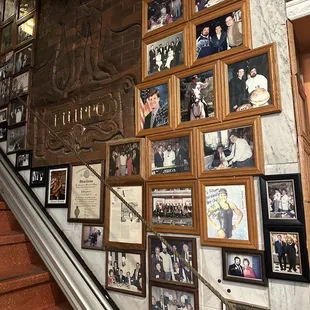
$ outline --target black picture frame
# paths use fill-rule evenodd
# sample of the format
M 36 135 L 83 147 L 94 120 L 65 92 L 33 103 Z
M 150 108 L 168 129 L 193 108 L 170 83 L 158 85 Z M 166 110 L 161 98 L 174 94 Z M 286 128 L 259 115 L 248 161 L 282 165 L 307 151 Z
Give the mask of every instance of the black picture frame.
M 1 123 L 0 124 L 0 142 L 6 141 L 7 139 L 8 124 L 7 122 L 3 122 Z
M 306 242 L 305 227 L 292 227 L 291 229 L 287 226 L 279 226 L 277 227 L 264 227 L 265 258 L 266 274 L 268 278 L 280 279 L 289 281 L 304 282 L 309 282 L 309 268 L 308 255 Z M 298 259 L 296 258 L 296 269 L 298 264 L 300 273 L 286 271 L 288 270 L 280 271 L 280 270 L 275 272 L 273 269 L 274 258 L 276 254 L 272 252 L 271 233 L 275 236 L 280 235 L 278 234 L 285 235 L 298 235 L 298 255 Z M 289 258 L 287 258 L 286 263 L 286 269 L 287 267 L 287 262 Z
M 32 164 L 32 151 L 28 150 L 26 151 L 20 151 L 16 153 L 16 156 L 15 167 L 17 171 L 26 170 L 31 168 Z
M 34 188 L 35 187 L 46 187 L 47 175 L 46 167 L 35 167 L 37 168 L 32 168 L 30 172 L 30 187 Z M 34 174 L 37 174 L 40 179 L 39 180 L 35 180 Z
M 302 188 L 301 176 L 298 172 L 298 174 L 269 175 L 260 176 L 260 182 L 261 198 L 263 217 L 264 225 L 276 226 L 279 225 L 285 226 L 286 225 L 293 226 L 304 225 L 305 221 L 303 199 Z M 284 211 L 282 207 L 278 209 L 282 211 L 277 212 L 276 216 L 282 216 L 278 218 L 276 217 L 272 218 L 270 213 L 275 213 L 275 205 L 271 211 L 272 205 L 274 205 L 274 201 L 272 204 L 270 203 L 272 192 L 271 190 L 276 190 L 275 187 L 279 187 L 279 191 L 281 196 L 281 191 L 285 190 L 287 198 L 286 200 L 287 208 L 291 209 L 291 210 Z M 288 201 L 287 200 L 290 196 L 288 194 L 289 192 L 293 192 L 294 196 Z M 280 185 L 281 181 L 283 183 L 281 188 Z M 293 186 L 288 186 L 290 182 Z M 295 212 L 291 208 L 293 207 L 295 208 Z M 292 201 L 295 204 L 292 207 Z M 284 195 L 280 197 L 282 198 Z
M 267 281 L 265 269 L 264 251 L 245 249 L 222 248 L 222 260 L 223 278 L 224 280 L 238 282 L 250 284 L 266 286 L 268 282 Z M 252 269 L 249 270 L 249 276 L 247 277 L 243 273 L 244 267 L 242 269 L 242 276 L 234 275 L 230 275 L 228 274 L 230 263 L 228 257 L 229 254 L 231 254 L 235 262 L 235 258 L 239 258 L 241 264 L 247 258 L 249 264 L 249 258 L 252 257 L 252 264 L 249 265 Z M 259 256 L 259 266 L 254 267 L 254 263 L 253 256 Z M 258 275 L 260 272 L 260 277 L 257 279 L 253 278 L 253 275 Z M 232 272 L 236 271 L 235 270 L 232 265 Z M 245 256 L 250 256 L 246 258 Z M 235 264 L 230 264 L 233 265 Z

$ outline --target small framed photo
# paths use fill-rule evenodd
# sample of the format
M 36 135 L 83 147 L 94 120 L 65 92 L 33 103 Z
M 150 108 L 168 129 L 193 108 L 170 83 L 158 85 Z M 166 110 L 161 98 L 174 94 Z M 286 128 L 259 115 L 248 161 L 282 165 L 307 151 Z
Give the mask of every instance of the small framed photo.
M 202 66 L 199 68 L 190 69 L 180 73 L 176 73 L 175 77 L 176 81 L 175 93 L 176 103 L 176 116 L 177 128 L 190 127 L 219 122 L 221 118 L 219 95 L 220 94 L 219 89 L 221 89 L 220 82 L 220 72 L 219 63 Z
M 111 180 L 119 178 L 126 180 L 139 180 L 143 179 L 144 173 L 144 166 L 145 150 L 144 139 L 129 138 L 131 139 L 113 140 L 106 143 L 106 169 L 107 173 L 105 177 Z
M 16 161 L 15 166 L 16 170 L 26 170 L 31 168 L 32 164 L 32 151 L 21 151 L 16 153 Z
M 26 147 L 26 133 L 27 129 L 25 125 L 23 126 L 8 129 L 7 140 L 7 154 L 10 154 L 18 152 L 16 151 L 24 150 Z
M 228 5 L 232 3 L 237 0 L 190 0 L 192 16 L 196 17 L 201 15 L 210 14 L 210 13 Z
M 155 284 L 157 285 L 151 283 L 149 286 L 149 309 L 176 309 L 197 310 L 199 309 L 198 294 L 198 289 L 191 289 L 183 287 L 177 287 L 169 285 L 162 283 Z
M 110 249 L 105 253 L 107 253 L 106 264 L 106 289 L 116 291 L 127 294 L 135 295 L 143 297 L 147 296 L 146 295 L 146 280 L 145 253 L 137 251 L 132 251 L 130 250 L 126 251 L 118 249 Z
M 8 125 L 7 122 L 1 122 L 0 125 L 0 142 L 6 141 L 7 139 L 7 133 L 8 127 L 7 129 Z
M 286 224 L 290 226 L 295 225 L 304 225 L 305 221 L 304 214 L 302 187 L 301 178 L 301 174 L 289 174 L 285 175 L 278 175 L 260 176 L 260 186 L 262 206 L 263 212 L 264 224 L 273 226 L 278 225 L 284 226 Z
M 234 178 L 216 179 L 204 179 L 200 181 L 200 194 L 202 203 L 201 214 L 201 245 L 240 248 L 249 248 L 256 249 L 258 245 L 254 191 L 253 177 L 232 177 Z
M 8 111 L 7 107 L 0 109 L 0 124 L 6 122 L 7 122 L 7 109 Z
M 165 76 L 185 69 L 188 65 L 188 53 L 189 55 L 188 42 L 184 39 L 188 37 L 188 28 L 185 24 L 175 27 L 172 31 L 159 33 L 142 41 L 142 76 L 143 80 L 149 80 L 154 74 L 157 77 Z
M 276 278 L 286 280 L 305 282 L 309 282 L 309 268 L 305 231 L 304 227 L 297 227 L 293 229 L 290 227 L 279 226 L 277 227 L 264 228 L 265 249 L 265 253 L 267 277 L 272 278 Z
M 104 236 L 104 226 L 99 224 L 84 224 L 83 223 L 82 228 L 81 249 L 99 250 L 103 251 L 105 249 L 103 240 Z
M 19 98 L 16 98 L 12 100 L 9 105 L 9 123 L 8 121 L 9 126 L 19 125 L 26 122 L 27 120 L 27 114 L 28 110 L 26 106 L 21 102 Z M 28 105 L 28 96 L 25 96 L 20 99 Z
M 179 181 L 172 184 L 169 182 L 152 182 L 146 183 L 147 207 L 147 218 L 152 224 L 155 229 L 160 232 L 171 233 L 194 234 L 198 234 L 198 200 L 196 200 L 197 194 L 197 185 L 196 181 L 188 180 L 190 181 Z
M 46 167 L 35 167 L 37 168 L 32 168 L 30 174 L 30 187 L 45 187 L 46 185 L 47 178 L 46 173 Z
M 106 193 L 105 226 L 105 246 L 126 249 L 132 249 L 141 250 L 145 249 L 145 227 L 140 220 L 113 192 L 106 188 Z M 144 217 L 145 216 L 144 205 L 144 198 L 143 183 L 141 182 L 131 182 L 131 185 L 118 185 L 121 183 L 117 181 L 117 185 L 110 184 L 113 190 L 114 190 L 122 197 L 140 214 Z
M 70 169 L 68 165 L 62 165 L 58 166 L 53 166 L 47 167 L 47 184 L 45 208 L 66 208 L 68 205 L 68 195 L 69 175 Z
M 156 236 L 150 236 L 148 240 L 149 260 L 149 277 L 151 281 L 167 283 L 175 285 L 175 284 L 194 287 L 197 287 L 197 279 L 190 270 L 175 254 L 176 253 L 180 254 L 189 265 L 196 269 L 197 269 L 197 260 L 196 239 L 190 238 L 165 237 L 168 243 L 172 246 L 174 251 L 170 251 Z
M 35 22 L 35 18 L 33 17 L 29 18 L 29 19 L 17 26 L 17 44 L 23 43 L 27 41 L 32 40 L 34 37 Z
M 222 249 L 223 267 L 223 279 L 225 280 L 245 283 L 266 286 L 267 284 L 267 280 L 265 275 L 264 258 L 264 251 L 253 250 L 245 249 Z
M 192 129 L 164 134 L 164 139 L 162 134 L 148 136 L 146 143 L 147 158 L 146 169 L 146 178 L 150 180 L 156 180 L 187 179 L 195 177 L 196 173 L 195 166 L 195 161 L 193 158 L 193 143 L 194 139 Z
M 15 0 L 5 0 L 3 1 L 4 3 L 2 8 L 2 10 L 4 6 L 3 18 L 3 21 L 6 21 L 14 15 L 15 11 Z
M 199 143 L 200 143 L 198 172 L 200 176 L 219 176 L 225 175 L 229 176 L 244 175 L 263 174 L 264 168 L 261 126 L 260 117 L 253 117 L 238 121 L 238 127 L 235 121 L 230 121 L 216 125 L 211 125 L 199 128 Z
M 11 23 L 9 24 L 3 28 L 2 27 L 1 42 L 1 53 L 6 51 L 12 48 L 12 37 L 13 23 Z
M 13 98 L 17 96 L 21 96 L 22 95 L 28 93 L 30 84 L 30 72 L 28 71 L 14 77 L 12 80 L 12 84 L 11 97 Z
M 233 300 L 228 300 L 229 304 L 230 304 L 234 306 L 236 310 L 270 310 L 270 308 L 263 307 L 259 306 L 254 306 L 251 304 L 237 301 Z M 222 303 L 222 310 L 228 310 L 227 306 L 226 305 Z
M 2 80 L 12 75 L 13 71 L 13 65 L 14 67 L 13 60 L 13 56 L 14 52 L 12 51 L 8 53 L 2 56 L 1 55 L 0 66 L 0 80 Z
M 21 0 L 19 1 L 18 10 L 18 18 L 21 18 L 27 15 L 33 11 L 35 9 L 36 5 L 36 0 Z
M 169 78 L 164 78 L 160 79 L 156 79 L 156 84 L 153 82 L 144 83 L 136 86 L 135 114 L 136 124 L 136 136 L 144 136 L 148 134 L 171 131 L 174 128 L 173 123 L 173 112 L 174 102 L 172 92 L 172 80 Z
M 32 44 L 29 45 L 21 49 L 15 53 L 14 58 L 14 72 L 15 74 L 27 68 L 32 66 L 32 48 L 33 48 Z
M 3 105 L 8 103 L 10 99 L 11 85 L 11 78 L 5 78 L 7 79 L 0 80 L 0 105 Z
M 218 10 L 206 15 L 205 14 L 192 20 L 191 31 L 191 35 L 192 41 L 191 45 L 192 49 L 191 54 L 193 58 L 194 65 L 199 65 L 219 58 L 249 50 L 251 47 L 251 34 L 249 18 L 250 14 L 247 0 L 244 0 Z

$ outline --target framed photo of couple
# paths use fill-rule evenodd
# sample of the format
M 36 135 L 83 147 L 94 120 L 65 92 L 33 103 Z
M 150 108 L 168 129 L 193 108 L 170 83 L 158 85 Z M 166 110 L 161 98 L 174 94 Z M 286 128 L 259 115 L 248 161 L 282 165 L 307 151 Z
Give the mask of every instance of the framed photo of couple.
M 200 213 L 201 245 L 213 246 L 256 249 L 258 245 L 256 214 L 253 177 L 240 177 L 215 179 L 204 179 L 200 180 L 200 194 L 201 204 Z

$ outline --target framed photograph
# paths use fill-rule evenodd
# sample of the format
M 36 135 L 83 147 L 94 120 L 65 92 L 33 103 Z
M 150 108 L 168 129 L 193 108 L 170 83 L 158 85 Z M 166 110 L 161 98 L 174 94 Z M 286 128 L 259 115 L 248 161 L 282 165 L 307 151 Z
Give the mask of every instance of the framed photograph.
M 33 17 L 29 18 L 29 19 L 17 26 L 17 44 L 23 43 L 30 40 L 34 39 L 35 20 L 35 18 Z
M 16 170 L 26 170 L 31 168 L 32 164 L 32 151 L 21 151 L 16 153 L 16 159 L 15 166 Z
M 245 283 L 259 285 L 267 286 L 267 280 L 265 275 L 264 258 L 264 251 L 251 250 L 245 249 L 222 249 L 223 267 L 223 279 L 225 280 Z
M 218 10 L 234 2 L 236 2 L 236 0 L 190 0 L 191 6 L 191 15 L 194 17 L 209 14 L 214 11 Z
M 82 228 L 81 249 L 99 250 L 103 251 L 105 249 L 103 240 L 104 234 L 104 226 L 99 224 L 84 224 L 83 223 Z
M 7 122 L 1 122 L 0 125 L 0 142 L 6 141 L 7 139 L 7 133 L 8 127 L 7 129 L 8 125 Z
M 200 219 L 201 227 L 201 245 L 240 248 L 250 248 L 255 249 L 258 247 L 257 226 L 254 193 L 253 177 L 232 177 L 234 178 L 208 179 L 200 180 L 200 193 L 202 204 L 200 209 L 201 211 Z
M 262 138 L 260 117 L 253 117 L 238 121 L 237 127 L 235 121 L 230 121 L 216 125 L 211 125 L 199 128 L 198 138 L 200 145 L 198 164 L 198 170 L 199 176 L 219 176 L 225 175 L 229 176 L 240 175 L 264 174 L 264 168 Z
M 27 15 L 32 12 L 35 8 L 36 4 L 36 1 L 34 0 L 19 0 L 18 11 L 18 18 L 21 18 Z
M 15 53 L 14 58 L 14 72 L 15 74 L 27 68 L 32 66 L 32 51 L 33 45 L 31 44 L 21 49 Z
M 15 0 L 4 0 L 3 3 L 4 1 L 3 8 L 4 6 L 3 15 L 3 21 L 5 21 L 7 20 L 14 15 L 15 11 Z
M 305 233 L 304 227 L 294 227 L 294 228 L 282 226 L 272 227 L 264 228 L 265 249 L 266 269 L 268 278 L 275 278 L 294 281 L 309 282 L 309 267 Z
M 170 286 L 163 283 L 159 283 L 155 285 L 149 284 L 149 309 L 176 309 L 197 310 L 199 309 L 198 294 L 198 289 L 192 289 L 180 287 L 175 288 L 174 286 Z
M 126 180 L 142 180 L 144 176 L 144 168 L 145 148 L 144 139 L 129 138 L 129 139 L 114 140 L 106 142 L 106 172 L 107 170 L 106 178 L 110 180 L 120 178 Z
M 12 48 L 12 37 L 13 23 L 11 23 L 9 24 L 3 28 L 2 27 L 1 44 L 1 50 L 0 48 L 1 53 Z
M 12 100 L 9 105 L 9 121 L 8 119 L 9 126 L 19 125 L 26 122 L 27 120 L 27 107 L 21 102 L 19 98 L 16 98 Z M 28 96 L 25 96 L 20 99 L 28 105 Z
M 171 233 L 194 234 L 198 234 L 198 200 L 196 200 L 197 194 L 197 185 L 196 181 L 189 180 L 191 181 L 180 181 L 172 183 L 170 182 L 152 182 L 146 183 L 147 207 L 147 218 L 152 224 L 155 229 L 160 232 Z
M 7 154 L 10 154 L 18 152 L 16 151 L 24 150 L 26 147 L 26 125 L 9 129 L 8 128 L 7 141 Z
M 233 300 L 228 300 L 229 304 L 230 304 L 234 306 L 236 310 L 270 310 L 270 308 L 263 307 L 259 306 L 253 306 L 252 304 L 246 303 L 241 302 Z M 222 310 L 228 310 L 227 306 L 226 305 L 222 303 Z
M 47 182 L 46 199 L 45 208 L 66 208 L 68 205 L 68 193 L 69 175 L 70 169 L 68 165 L 61 165 L 59 166 L 53 166 L 47 167 Z
M 273 226 L 278 225 L 284 225 L 286 224 L 290 226 L 295 225 L 304 225 L 305 221 L 302 190 L 301 175 L 299 174 L 288 174 L 284 175 L 278 175 L 260 176 L 260 186 L 263 214 L 264 224 Z
M 3 80 L 0 80 L 0 105 L 2 105 L 6 104 L 10 101 L 11 83 L 11 78 L 7 78 Z
M 28 93 L 29 89 L 30 79 L 30 72 L 28 71 L 16 76 L 12 79 L 12 84 L 11 97 L 13 98 L 17 96 L 20 96 L 24 94 Z
M 175 88 L 176 93 L 174 97 L 176 98 L 176 114 L 175 118 L 177 123 L 177 128 L 190 127 L 219 122 L 221 118 L 219 96 L 220 94 L 219 89 L 221 89 L 220 83 L 220 72 L 219 63 L 202 66 L 199 68 L 190 69 L 175 75 Z
M 168 243 L 172 245 L 174 251 L 170 251 L 156 236 L 149 236 L 148 242 L 149 264 L 149 279 L 152 281 L 188 286 L 197 287 L 197 279 L 190 270 L 175 254 L 175 251 L 182 256 L 188 264 L 197 270 L 197 260 L 196 239 L 190 238 L 165 237 Z
M 170 78 L 164 78 L 160 79 L 156 79 L 156 83 L 152 82 L 144 83 L 136 86 L 135 93 L 136 93 L 135 102 L 136 136 L 144 136 L 147 134 L 170 131 L 174 128 L 173 121 L 174 102 L 172 92 L 172 82 Z
M 179 71 L 184 70 L 188 65 L 189 55 L 188 44 L 184 39 L 189 37 L 188 27 L 184 24 L 173 28 L 173 31 L 163 32 L 157 34 L 142 41 L 142 76 L 143 80 L 149 80 L 154 75 L 158 77 L 169 75 Z
M 204 64 L 211 61 L 230 55 L 239 53 L 250 49 L 252 45 L 251 43 L 250 14 L 248 4 L 248 0 L 244 0 L 218 10 L 206 15 L 205 14 L 192 20 L 191 31 L 191 39 L 192 37 L 191 48 L 192 62 L 196 65 Z
M 135 249 L 140 250 L 145 249 L 145 227 L 142 223 L 119 198 L 107 188 L 106 191 L 105 227 L 105 246 L 126 249 Z M 111 184 L 112 188 L 120 195 L 140 214 L 144 217 L 144 199 L 143 182 L 131 182 L 131 186 L 127 185 L 120 186 L 119 183 L 115 186 Z
M 162 134 L 148 136 L 146 143 L 147 158 L 146 169 L 146 178 L 150 180 L 169 180 L 173 179 L 177 180 L 181 179 L 187 179 L 195 177 L 196 173 L 195 165 L 196 165 L 195 161 L 193 158 L 193 133 L 192 129 L 164 134 L 164 139 Z
M 13 56 L 14 52 L 12 51 L 8 53 L 2 56 L 1 55 L 0 64 L 0 80 L 2 80 L 12 75 L 13 71 L 13 67 L 14 65 L 13 60 Z
M 146 282 L 145 259 L 145 253 L 137 251 L 130 251 L 132 250 L 125 251 L 118 249 L 110 249 L 105 253 L 107 253 L 106 262 L 106 289 L 116 291 L 123 293 L 145 297 L 146 295 Z
M 45 187 L 46 185 L 47 178 L 46 167 L 35 167 L 37 168 L 32 168 L 30 174 L 30 187 Z
M 0 109 L 0 124 L 6 122 L 7 122 L 7 109 L 8 111 L 7 107 Z
M 72 165 L 70 171 L 70 190 L 68 214 L 67 218 L 68 222 L 99 223 L 103 223 L 103 217 L 104 187 L 100 179 L 83 164 L 79 164 L 77 165 Z M 96 163 L 89 163 L 90 167 L 99 175 L 104 179 L 104 165 L 101 161 Z

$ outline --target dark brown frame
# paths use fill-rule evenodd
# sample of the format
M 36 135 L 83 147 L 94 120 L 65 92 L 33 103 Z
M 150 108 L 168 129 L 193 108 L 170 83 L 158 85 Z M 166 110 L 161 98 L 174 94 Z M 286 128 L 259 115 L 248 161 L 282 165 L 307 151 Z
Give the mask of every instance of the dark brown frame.
M 10 98 L 13 99 L 19 96 L 19 97 L 23 97 L 25 95 L 30 93 L 31 92 L 32 84 L 32 72 L 33 72 L 32 68 L 29 68 L 29 67 L 24 70 L 22 70 L 17 74 L 12 75 L 11 79 L 11 83 Z M 13 91 L 13 80 L 18 77 L 26 73 L 27 73 L 28 73 L 28 90 L 26 91 L 20 92 L 22 93 L 17 94 L 14 92 Z
M 8 122 L 9 128 L 19 127 L 19 126 L 23 125 L 28 122 L 29 112 L 29 95 L 25 94 L 26 95 L 22 95 L 22 96 L 20 99 L 22 100 L 26 97 L 25 103 L 26 101 L 26 106 L 25 106 L 21 103 L 25 110 L 25 120 L 22 121 L 18 123 L 12 124 L 11 123 L 10 119 L 10 115 L 12 111 L 12 107 L 13 101 L 17 100 L 19 103 L 20 101 L 19 98 L 13 98 L 9 103 L 9 112 L 8 117 L 9 115 Z
M 47 178 L 47 174 L 46 167 L 35 167 L 30 170 L 30 186 L 31 188 L 38 187 L 46 187 Z M 43 172 L 44 175 L 43 180 L 42 182 L 33 183 L 32 180 L 32 173 L 35 171 L 39 171 Z
M 83 223 L 82 225 L 81 240 L 81 248 L 83 249 L 92 250 L 101 251 L 105 251 L 104 240 L 104 225 L 102 224 Z M 84 242 L 83 243 L 84 231 L 84 227 L 86 226 L 93 227 L 101 227 L 103 228 L 102 235 L 102 247 L 100 248 L 93 248 L 85 246 L 83 246 Z
M 32 166 L 32 151 L 30 150 L 26 150 L 24 151 L 20 151 L 16 152 L 15 168 L 17 171 L 26 170 L 30 170 Z M 18 167 L 17 164 L 17 160 L 18 156 L 23 155 L 24 155 L 27 154 L 29 155 L 29 164 L 27 166 L 23 167 Z
M 27 147 L 27 140 L 26 138 L 28 130 L 28 125 L 27 123 L 21 126 L 16 127 L 9 129 L 8 128 L 7 137 L 7 141 L 9 141 L 9 134 L 11 130 L 15 130 L 22 127 L 25 127 L 25 135 L 23 139 L 24 139 L 24 145 L 26 145 L 22 148 L 17 150 L 9 151 L 8 148 L 9 144 L 7 142 L 7 152 L 5 153 L 9 154 L 13 154 L 19 151 L 25 150 Z
M 31 43 L 27 45 L 22 47 L 23 48 L 17 49 L 14 53 L 14 57 L 13 61 L 14 65 L 13 72 L 14 75 L 27 70 L 30 70 L 28 69 L 33 67 L 34 60 L 33 62 L 33 54 L 34 56 L 33 49 L 34 45 L 35 44 Z M 31 47 L 31 54 L 30 65 L 24 68 L 17 72 L 16 71 L 16 59 L 17 53 L 19 53 L 23 51 L 23 50 L 28 48 Z

